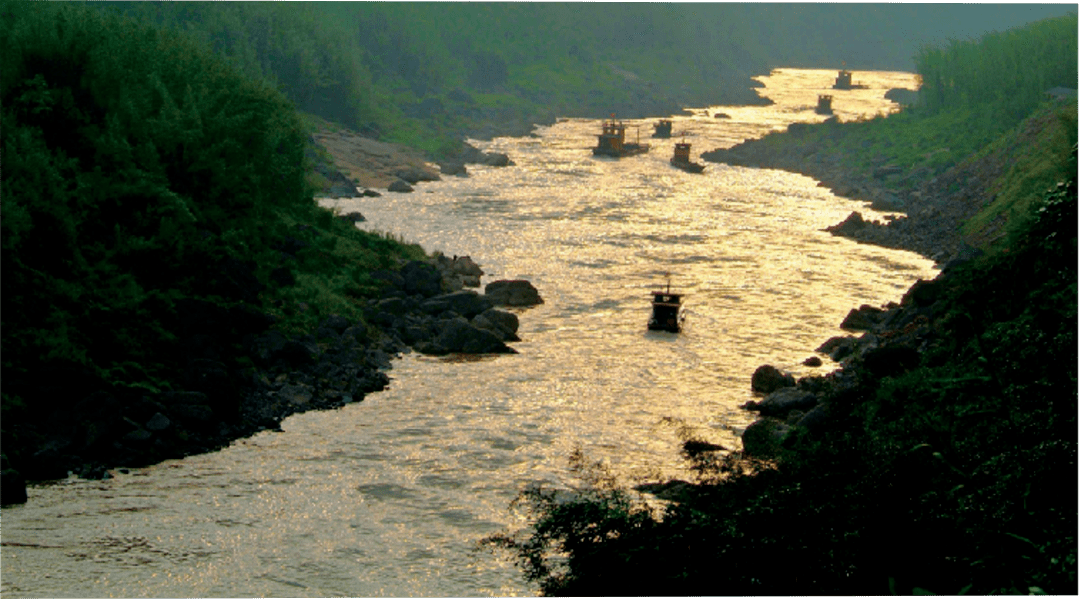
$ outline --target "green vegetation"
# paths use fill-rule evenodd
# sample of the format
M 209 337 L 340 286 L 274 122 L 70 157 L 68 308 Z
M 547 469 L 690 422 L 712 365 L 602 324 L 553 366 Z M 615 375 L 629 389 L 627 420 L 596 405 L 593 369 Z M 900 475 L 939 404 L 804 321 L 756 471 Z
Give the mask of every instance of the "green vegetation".
M 373 289 L 367 273 L 422 254 L 420 248 L 362 232 L 316 205 L 307 181 L 306 135 L 292 103 L 269 83 L 239 74 L 231 65 L 183 35 L 78 4 L 9 2 L 0 5 L 0 96 L 4 142 L 2 245 L 4 424 L 6 453 L 18 452 L 9 433 L 25 422 L 60 411 L 97 389 L 129 389 L 155 393 L 175 388 L 185 363 L 208 337 L 223 350 L 239 348 L 243 336 L 266 325 L 266 313 L 274 314 L 283 330 L 300 330 L 332 312 L 358 319 L 357 300 Z M 242 366 L 241 357 L 224 351 L 223 359 Z M 218 324 L 203 318 L 209 314 L 225 315 Z
M 940 292 L 948 311 L 934 318 L 937 334 L 918 367 L 896 376 L 876 376 L 863 370 L 858 387 L 824 386 L 830 405 L 826 430 L 795 430 L 776 462 L 691 456 L 700 480 L 677 502 L 656 511 L 598 470 L 591 475 L 593 486 L 578 495 L 535 487 L 519 498 L 533 522 L 526 532 L 493 536 L 488 543 L 511 550 L 528 578 L 546 595 L 592 596 L 982 594 L 1077 593 L 1076 496 L 1077 358 L 1076 198 L 1075 153 L 1071 162 L 1073 176 L 1043 196 L 1021 242 L 1006 254 L 989 257 L 954 275 Z
M 937 103 L 877 121 L 806 129 L 769 142 L 848 145 L 847 156 L 866 155 L 858 169 L 890 164 L 931 173 L 958 162 L 965 152 L 979 156 L 1019 146 L 1024 149 L 1002 159 L 1010 167 L 995 175 L 996 200 L 969 225 L 977 229 L 1009 213 L 1006 240 L 996 250 L 953 270 L 920 293 L 936 300 L 921 312 L 926 332 L 914 367 L 856 365 L 848 376 L 806 380 L 828 407 L 823 425 L 794 428 L 774 462 L 691 452 L 695 439 L 687 437 L 687 455 L 699 479 L 663 508 L 653 508 L 578 455 L 592 486 L 577 494 L 533 487 L 518 499 L 532 520 L 529 529 L 492 536 L 487 543 L 511 551 L 528 579 L 547 595 L 666 595 L 1077 594 L 1077 292 L 1076 104 L 1045 104 L 1041 88 L 1060 74 L 1076 82 L 1076 20 L 1075 15 L 988 39 L 989 54 L 963 44 L 965 56 L 935 76 L 990 67 L 1005 54 L 1032 61 L 1022 78 L 1004 81 L 1008 94 L 957 85 L 934 91 Z M 1043 47 L 1064 48 L 1061 65 L 1039 63 Z
M 685 106 L 753 102 L 757 97 L 749 88 L 750 78 L 778 66 L 836 68 L 909 70 L 917 44 L 971 31 L 980 32 L 1044 14 L 1062 14 L 1068 7 L 992 7 L 875 5 L 777 4 L 408 3 L 270 2 L 217 3 L 111 2 L 92 4 L 96 10 L 125 12 L 164 27 L 180 30 L 227 59 L 248 76 L 269 79 L 303 111 L 389 141 L 402 142 L 437 154 L 452 152 L 466 133 L 527 131 L 531 124 L 560 117 L 669 115 Z M 903 37 L 882 33 L 903 30 Z

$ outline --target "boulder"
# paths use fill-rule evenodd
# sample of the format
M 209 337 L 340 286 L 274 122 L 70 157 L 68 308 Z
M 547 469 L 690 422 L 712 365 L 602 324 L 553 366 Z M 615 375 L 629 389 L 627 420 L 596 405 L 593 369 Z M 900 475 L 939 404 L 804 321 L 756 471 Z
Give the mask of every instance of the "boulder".
M 470 256 L 454 256 L 450 263 L 450 269 L 452 273 L 459 275 L 474 276 L 478 277 L 483 275 L 484 273 L 480 266 L 473 261 Z
M 442 289 L 442 276 L 435 266 L 427 262 L 417 260 L 406 263 L 401 269 L 402 287 L 408 295 L 421 295 L 425 297 L 431 297 L 439 294 Z
M 22 504 L 27 502 L 27 492 L 25 479 L 17 470 L 11 469 L 0 470 L 0 505 L 7 505 Z
M 514 165 L 515 163 L 509 159 L 508 155 L 504 153 L 492 152 L 485 152 L 480 162 L 485 165 L 496 167 L 505 167 Z
M 393 172 L 401 180 L 408 184 L 415 184 L 422 181 L 437 181 L 441 179 L 438 174 L 426 169 L 414 166 L 408 166 Z M 395 191 L 393 188 L 389 191 Z
M 367 221 L 363 214 L 357 211 L 353 211 L 336 217 L 344 221 L 354 223 Z
M 277 393 L 280 398 L 295 405 L 303 405 L 307 403 L 311 400 L 313 393 L 311 387 L 302 383 L 296 384 L 285 384 Z
M 388 186 L 387 190 L 391 192 L 404 193 L 408 193 L 414 191 L 414 188 L 408 183 L 400 179 L 397 179 Z
M 865 304 L 856 309 L 851 309 L 841 324 L 841 328 L 851 330 L 869 330 L 881 320 L 884 310 Z
M 145 428 L 150 431 L 161 431 L 166 429 L 172 424 L 169 418 L 160 412 L 156 412 L 145 424 Z
M 475 327 L 463 318 L 456 318 L 446 322 L 442 330 L 431 342 L 440 352 L 477 354 L 492 353 L 517 353 L 503 343 L 493 332 Z
M 858 339 L 852 336 L 835 336 L 828 340 L 816 349 L 817 352 L 829 355 L 831 359 L 838 362 L 849 355 L 853 352 L 858 343 Z
M 860 231 L 870 224 L 869 222 L 864 220 L 861 214 L 854 210 L 845 220 L 838 224 L 826 228 L 825 230 L 835 235 L 848 236 Z
M 792 375 L 783 373 L 773 366 L 769 365 L 762 365 L 757 368 L 752 376 L 751 383 L 751 387 L 753 391 L 767 394 L 784 387 L 794 387 L 796 383 Z
M 791 426 L 772 418 L 763 418 L 756 421 L 747 428 L 742 435 L 743 451 L 748 456 L 767 459 L 776 457 L 779 453 L 782 442 L 792 430 Z
M 512 334 L 516 334 L 519 327 L 519 320 L 516 314 L 492 308 L 482 313 L 478 317 L 482 317 L 502 329 L 507 331 Z
M 443 162 L 439 163 L 440 168 L 440 172 L 444 175 L 462 177 L 467 177 L 468 175 L 465 164 L 459 161 L 451 161 L 449 162 Z
M 421 305 L 421 309 L 428 314 L 439 314 L 449 311 L 469 319 L 492 308 L 494 303 L 487 297 L 479 295 L 474 290 L 462 290 L 440 295 L 430 298 Z
M 490 283 L 485 286 L 485 294 L 495 305 L 522 306 L 529 306 L 544 303 L 536 288 L 528 280 L 501 280 Z
M 520 339 L 516 334 L 515 330 L 506 328 L 484 315 L 489 315 L 495 310 L 489 310 L 482 314 L 476 316 L 469 322 L 475 327 L 492 332 L 502 341 L 506 342 L 519 341 Z M 514 327 L 516 330 L 516 321 Z M 502 313 L 512 315 L 507 313 Z
M 792 410 L 799 410 L 805 412 L 816 406 L 818 402 L 817 396 L 812 393 L 793 387 L 784 387 L 773 392 L 751 409 L 755 410 L 764 416 L 783 418 Z

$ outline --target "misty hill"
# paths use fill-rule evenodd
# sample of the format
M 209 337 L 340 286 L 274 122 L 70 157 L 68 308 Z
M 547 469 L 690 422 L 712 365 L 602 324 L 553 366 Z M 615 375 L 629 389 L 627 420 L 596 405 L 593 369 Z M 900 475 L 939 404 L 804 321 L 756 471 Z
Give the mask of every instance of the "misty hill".
M 629 117 L 669 114 L 689 105 L 757 102 L 750 78 L 777 66 L 901 70 L 913 69 L 913 57 L 922 45 L 972 37 L 1076 10 L 1074 5 L 739 4 L 475 3 L 109 3 L 91 5 L 106 10 L 120 10 L 158 24 L 184 30 L 236 64 L 246 75 L 271 79 L 300 109 L 379 138 L 407 143 L 433 151 L 449 151 L 463 134 L 524 133 L 535 123 L 561 116 L 603 117 L 613 112 Z

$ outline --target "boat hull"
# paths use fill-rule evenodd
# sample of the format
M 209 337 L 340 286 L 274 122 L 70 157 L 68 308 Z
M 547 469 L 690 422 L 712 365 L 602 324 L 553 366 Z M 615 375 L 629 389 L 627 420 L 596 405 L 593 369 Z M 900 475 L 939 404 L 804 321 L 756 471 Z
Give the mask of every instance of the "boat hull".
M 673 159 L 669 162 L 677 168 L 692 173 L 702 173 L 705 167 L 704 165 L 698 163 L 677 161 Z
M 598 156 L 621 157 L 634 155 L 648 152 L 650 146 L 646 145 L 636 145 L 626 144 L 621 151 L 608 148 L 594 147 L 592 150 L 594 155 Z

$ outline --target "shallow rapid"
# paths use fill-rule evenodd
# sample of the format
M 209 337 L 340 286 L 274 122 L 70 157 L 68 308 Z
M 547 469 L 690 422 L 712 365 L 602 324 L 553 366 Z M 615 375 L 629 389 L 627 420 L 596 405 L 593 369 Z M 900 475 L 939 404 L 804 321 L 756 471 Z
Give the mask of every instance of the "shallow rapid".
M 517 165 L 507 168 L 468 167 L 472 176 L 419 184 L 415 193 L 322 202 L 326 206 L 365 214 L 361 228 L 387 232 L 448 255 L 469 255 L 485 269 L 484 283 L 503 278 L 528 278 L 546 303 L 520 311 L 519 354 L 465 360 L 405 355 L 392 366 L 390 388 L 339 410 L 299 414 L 284 421 L 282 433 L 264 432 L 217 452 L 121 473 L 100 482 L 74 478 L 29 488 L 29 504 L 3 509 L 2 586 L 4 596 L 502 596 L 534 594 L 507 558 L 474 549 L 481 537 L 524 523 L 508 506 L 522 488 L 537 482 L 564 487 L 578 483 L 567 461 L 576 448 L 627 482 L 692 477 L 679 457 L 679 423 L 726 448 L 739 448 L 738 434 L 753 418 L 739 407 L 752 397 L 749 381 L 755 367 L 768 363 L 801 376 L 833 369 L 802 366 L 854 306 L 895 302 L 916 279 L 934 277 L 932 262 L 912 253 L 858 244 L 822 231 L 857 210 L 870 217 L 882 217 L 861 203 L 837 197 L 810 178 L 786 172 L 708 164 L 704 174 L 688 174 L 668 164 L 675 140 L 692 143 L 692 157 L 797 123 L 825 120 L 813 112 L 818 93 L 830 93 L 841 121 L 874 116 L 896 109 L 883 95 L 890 87 L 916 88 L 913 74 L 855 72 L 861 90 L 828 90 L 837 72 L 783 69 L 761 79 L 773 106 L 698 108 L 674 116 L 674 139 L 651 139 L 653 119 L 628 122 L 630 135 L 652 145 L 650 153 L 623 159 L 593 157 L 598 120 L 566 119 L 526 137 L 474 142 L 486 150 L 506 152 Z M 650 292 L 667 283 L 687 295 L 687 325 L 679 335 L 646 331 Z

